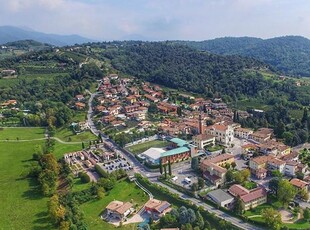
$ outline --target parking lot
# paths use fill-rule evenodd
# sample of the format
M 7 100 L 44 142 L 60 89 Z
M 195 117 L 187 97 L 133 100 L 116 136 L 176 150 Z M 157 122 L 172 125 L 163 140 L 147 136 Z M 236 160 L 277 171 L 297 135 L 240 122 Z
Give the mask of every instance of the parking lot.
M 172 174 L 174 178 L 173 177 L 172 182 L 187 189 L 191 189 L 191 185 L 198 182 L 198 176 L 191 168 L 190 160 L 186 162 L 182 162 L 177 164 L 174 164 L 172 167 Z M 187 182 L 186 183 L 185 178 L 187 178 Z
M 110 162 L 103 163 L 99 163 L 102 169 L 110 173 L 118 169 L 122 169 L 126 171 L 129 171 L 133 169 L 129 162 L 127 162 L 125 158 L 119 158 L 119 159 L 108 161 Z

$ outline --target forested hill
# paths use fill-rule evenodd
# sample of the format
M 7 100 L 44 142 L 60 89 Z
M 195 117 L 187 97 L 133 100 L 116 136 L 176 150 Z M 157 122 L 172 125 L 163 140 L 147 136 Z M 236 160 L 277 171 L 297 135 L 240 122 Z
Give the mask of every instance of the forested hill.
M 113 67 L 122 72 L 156 83 L 171 87 L 204 94 L 209 97 L 217 95 L 228 95 L 232 100 L 244 96 L 256 96 L 259 91 L 269 87 L 267 81 L 265 81 L 262 75 L 249 70 L 256 70 L 268 68 L 265 64 L 250 58 L 244 58 L 237 56 L 221 56 L 199 51 L 185 46 L 174 45 L 163 43 L 143 43 L 140 45 L 126 45 L 122 47 L 113 49 L 109 49 L 104 53 L 105 57 L 111 59 Z
M 279 37 L 265 40 L 257 38 L 245 37 L 234 38 L 232 37 L 219 38 L 217 39 L 198 42 L 186 41 L 177 41 L 172 43 L 184 44 L 200 50 L 208 51 L 212 53 L 228 55 L 238 55 L 256 58 L 269 64 L 274 66 L 279 70 L 288 75 L 302 76 L 306 76 L 310 77 L 310 40 L 299 36 L 286 36 L 284 37 Z

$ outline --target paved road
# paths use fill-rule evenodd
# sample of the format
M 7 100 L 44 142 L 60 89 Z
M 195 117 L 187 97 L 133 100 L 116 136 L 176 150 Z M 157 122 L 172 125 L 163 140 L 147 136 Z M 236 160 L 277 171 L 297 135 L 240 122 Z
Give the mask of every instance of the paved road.
M 91 95 L 88 102 L 89 108 L 87 116 L 89 127 L 90 125 L 91 132 L 97 136 L 101 133 L 104 141 L 113 144 L 117 153 L 121 153 L 130 163 L 133 167 L 135 172 L 139 173 L 143 176 L 148 178 L 151 182 L 167 188 L 171 192 L 176 194 L 180 196 L 181 198 L 189 200 L 198 206 L 200 206 L 219 217 L 229 222 L 242 229 L 249 230 L 261 230 L 262 228 L 257 227 L 251 224 L 245 222 L 241 220 L 211 206 L 198 199 L 190 197 L 170 187 L 165 185 L 158 181 L 159 172 L 154 172 L 150 171 L 136 159 L 133 155 L 126 151 L 120 148 L 111 140 L 96 128 L 92 119 L 93 112 L 92 107 L 92 101 L 96 94 L 96 93 L 93 94 L 88 91 Z

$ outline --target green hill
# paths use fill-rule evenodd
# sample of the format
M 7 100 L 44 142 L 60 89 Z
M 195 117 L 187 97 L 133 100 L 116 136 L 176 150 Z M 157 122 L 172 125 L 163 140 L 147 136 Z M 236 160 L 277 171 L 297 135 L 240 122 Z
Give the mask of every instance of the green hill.
M 177 41 L 173 43 L 184 44 L 200 50 L 209 51 L 209 52 L 224 55 L 239 55 L 247 57 L 252 57 L 274 66 L 280 71 L 288 75 L 303 76 L 310 76 L 310 40 L 300 36 L 287 36 L 283 37 L 278 37 L 264 40 L 259 38 L 243 37 L 236 38 L 230 37 L 220 38 L 198 42 L 187 41 Z

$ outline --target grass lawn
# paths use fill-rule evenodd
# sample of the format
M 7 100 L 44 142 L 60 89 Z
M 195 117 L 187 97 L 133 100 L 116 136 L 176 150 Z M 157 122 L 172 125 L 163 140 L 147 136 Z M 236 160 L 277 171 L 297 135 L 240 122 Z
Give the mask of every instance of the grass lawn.
M 82 183 L 80 178 L 74 178 L 74 183 L 72 188 L 72 192 L 76 192 L 85 190 L 91 187 L 91 183 Z
M 55 137 L 57 137 L 62 140 L 68 142 L 89 142 L 89 140 L 97 140 L 97 137 L 93 135 L 90 131 L 85 131 L 77 135 L 72 132 L 69 128 L 63 127 L 64 128 L 57 129 L 56 134 L 55 132 Z
M 157 140 L 152 140 L 154 141 L 150 141 L 135 145 L 128 147 L 127 150 L 128 150 L 134 154 L 139 154 L 143 152 L 152 147 L 158 147 L 156 148 L 166 147 L 168 142 L 167 141 Z
M 82 150 L 82 144 L 63 144 L 56 141 L 55 143 L 54 150 L 53 152 L 57 159 L 62 158 L 64 153 L 73 152 Z M 87 147 L 86 143 L 85 146 L 86 147 Z
M 45 143 L 42 141 L 35 141 L 31 142 L 15 143 L 0 142 L 0 175 L 1 173 L 0 182 L 0 200 L 1 204 L 0 217 L 0 229 L 54 229 L 49 223 L 49 219 L 47 215 L 47 208 L 46 204 L 48 199 L 42 196 L 38 189 L 36 180 L 24 178 L 24 176 L 28 170 L 27 166 L 30 164 L 35 145 Z M 35 131 L 34 133 L 35 137 L 37 135 Z M 28 132 L 27 136 L 31 137 Z
M 116 183 L 114 188 L 108 193 L 107 193 L 105 197 L 100 200 L 94 200 L 81 205 L 81 209 L 84 213 L 86 222 L 90 230 L 91 229 L 104 229 L 106 230 L 115 229 L 116 227 L 102 220 L 101 220 L 99 216 L 104 209 L 107 205 L 109 203 L 114 200 L 127 201 L 132 201 L 137 204 L 141 207 L 148 199 L 148 196 L 139 188 L 132 182 L 128 182 L 127 180 L 123 180 Z M 130 225 L 123 225 L 121 229 L 137 229 L 137 224 L 132 224 Z
M 299 220 L 294 223 L 288 224 L 289 223 L 285 224 L 284 225 L 290 228 L 291 229 L 310 229 L 310 223 L 303 220 Z
M 243 185 L 243 186 L 249 190 L 253 189 L 257 187 L 257 184 L 255 182 L 249 181 L 245 181 Z
M 0 140 L 7 140 L 5 139 L 13 140 L 17 140 L 17 138 L 20 140 L 30 140 L 35 139 L 44 138 L 45 129 L 43 128 L 32 128 L 27 127 L 23 128 L 24 127 L 20 127 L 16 128 L 5 128 L 1 129 L 0 127 Z

